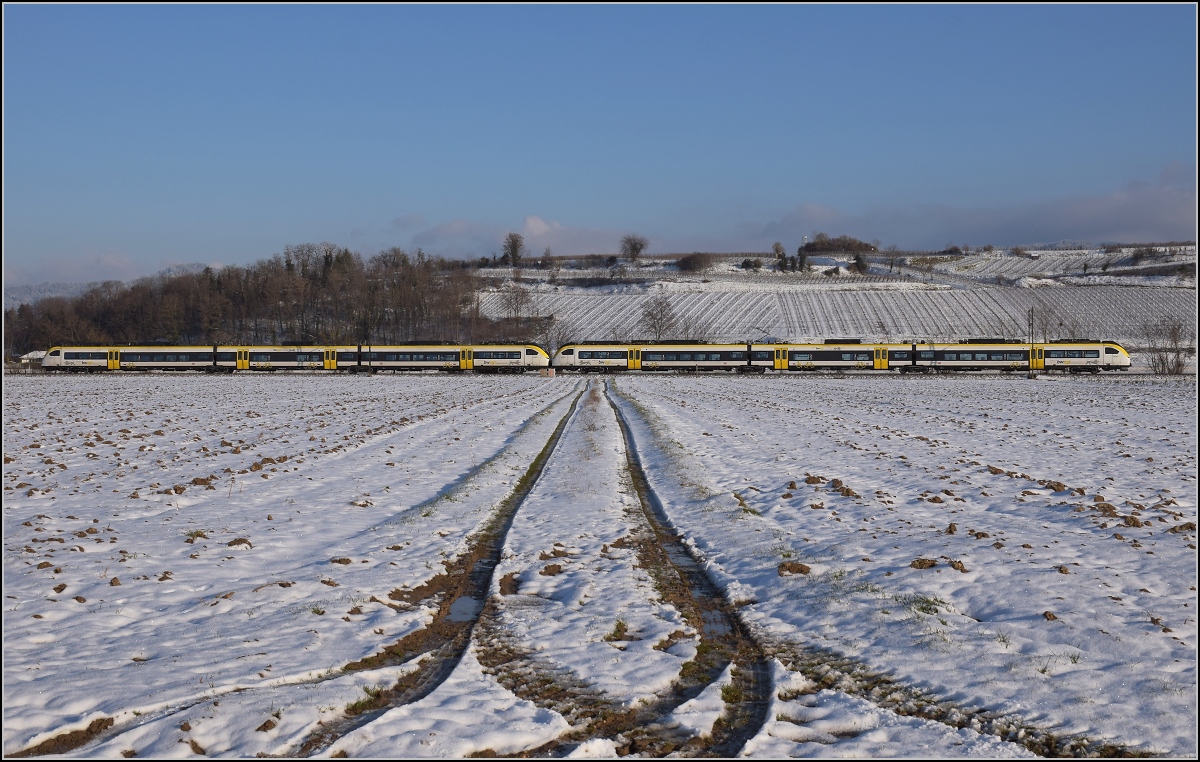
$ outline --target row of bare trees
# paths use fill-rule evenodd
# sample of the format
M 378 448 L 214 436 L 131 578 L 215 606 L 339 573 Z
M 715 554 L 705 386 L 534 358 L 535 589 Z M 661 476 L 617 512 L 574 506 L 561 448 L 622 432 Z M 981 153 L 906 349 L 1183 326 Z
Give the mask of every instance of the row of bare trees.
M 146 278 L 127 284 L 109 281 L 73 298 L 50 298 L 5 311 L 4 337 L 6 357 L 56 345 L 208 344 L 319 344 L 396 343 L 418 341 L 476 342 L 523 339 L 530 328 L 520 321 L 492 320 L 482 316 L 479 297 L 482 283 L 470 268 L 416 251 L 411 254 L 395 247 L 368 258 L 334 244 L 323 243 L 287 246 L 282 253 L 248 266 Z

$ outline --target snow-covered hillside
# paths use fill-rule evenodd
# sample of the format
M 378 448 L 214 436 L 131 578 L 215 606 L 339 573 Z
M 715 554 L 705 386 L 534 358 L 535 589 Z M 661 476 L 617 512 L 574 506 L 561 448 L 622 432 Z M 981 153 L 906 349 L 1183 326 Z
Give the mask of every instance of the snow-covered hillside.
M 725 289 L 702 283 L 666 282 L 641 286 L 613 286 L 602 290 L 536 286 L 532 292 L 528 314 L 553 315 L 570 341 L 645 339 L 645 331 L 638 327 L 645 303 L 657 294 L 666 294 L 689 337 L 717 341 L 744 341 L 770 335 L 792 340 L 846 337 L 874 340 L 947 340 L 977 337 L 1023 338 L 1026 334 L 1030 308 L 1050 309 L 1054 316 L 1051 336 L 1112 339 L 1137 347 L 1145 341 L 1144 327 L 1164 317 L 1177 317 L 1194 326 L 1195 290 L 1142 287 L 1094 286 L 1067 286 L 1050 289 L 983 287 L 963 289 L 942 285 L 897 283 L 794 286 Z M 501 288 L 483 296 L 484 313 L 494 317 L 505 317 L 507 300 Z

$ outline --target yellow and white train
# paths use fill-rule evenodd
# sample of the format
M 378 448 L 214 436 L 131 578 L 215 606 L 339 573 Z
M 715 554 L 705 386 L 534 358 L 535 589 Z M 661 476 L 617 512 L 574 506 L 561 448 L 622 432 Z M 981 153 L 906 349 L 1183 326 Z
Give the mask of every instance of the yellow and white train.
M 562 346 L 552 359 L 543 348 L 532 344 L 480 345 L 234 346 L 52 347 L 41 363 L 46 370 L 84 372 L 113 371 L 199 371 L 212 372 L 309 370 L 361 372 L 433 370 L 514 373 L 550 367 L 579 372 L 674 371 L 722 371 L 752 373 L 772 371 L 896 371 L 902 373 L 943 373 L 973 371 L 1054 371 L 1074 373 L 1129 370 L 1132 361 L 1127 350 L 1113 341 L 1061 341 L 1041 343 L 998 340 L 969 340 L 957 343 L 865 343 L 857 339 L 830 339 L 818 344 L 773 343 L 719 344 L 669 342 L 655 343 L 576 343 Z
M 1081 341 L 1037 343 L 997 340 L 970 340 L 960 343 L 865 343 L 857 339 L 831 339 L 819 344 L 712 344 L 692 343 L 616 344 L 585 343 L 564 345 L 553 358 L 552 366 L 559 369 L 586 372 L 647 371 L 727 371 L 749 373 L 774 371 L 865 370 L 917 373 L 973 371 L 1049 371 L 1098 373 L 1102 371 L 1128 370 L 1131 364 L 1129 352 L 1116 342 Z
M 517 373 L 549 366 L 549 354 L 538 346 L 526 344 L 496 345 L 427 345 L 296 346 L 198 346 L 52 347 L 41 362 L 46 370 L 78 372 L 119 371 L 201 371 L 208 372 L 314 370 L 361 372 L 433 370 Z

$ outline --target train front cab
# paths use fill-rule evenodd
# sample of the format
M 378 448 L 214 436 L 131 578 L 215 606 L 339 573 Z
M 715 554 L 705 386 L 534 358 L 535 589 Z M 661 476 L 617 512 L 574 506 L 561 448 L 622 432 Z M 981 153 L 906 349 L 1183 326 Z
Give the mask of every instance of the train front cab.
M 641 369 L 642 347 L 632 347 L 628 345 L 610 344 L 569 344 L 560 348 L 551 363 L 554 367 L 566 370 L 574 370 L 582 373 L 593 372 L 607 373 L 632 369 Z

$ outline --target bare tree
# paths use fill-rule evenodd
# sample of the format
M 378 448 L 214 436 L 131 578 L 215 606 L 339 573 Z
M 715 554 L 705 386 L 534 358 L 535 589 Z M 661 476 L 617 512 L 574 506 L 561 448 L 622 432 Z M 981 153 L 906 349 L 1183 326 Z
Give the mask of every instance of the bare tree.
M 503 244 L 503 252 L 501 260 L 504 264 L 515 266 L 519 264 L 526 251 L 523 236 L 517 233 L 508 233 Z
M 1044 343 L 1049 340 L 1051 329 L 1060 323 L 1054 310 L 1039 300 L 1037 304 L 1031 306 L 1027 312 L 1027 325 L 1029 340 L 1033 342 L 1039 340 Z
M 679 322 L 669 297 L 665 294 L 660 293 L 647 300 L 643 305 L 641 318 L 638 323 L 638 328 L 646 332 L 657 343 L 675 332 Z
M 628 234 L 622 238 L 620 245 L 620 251 L 622 256 L 632 262 L 637 261 L 641 254 L 648 246 L 648 241 L 645 237 L 635 234 Z
M 529 290 L 519 285 L 512 284 L 501 293 L 501 304 L 505 313 L 515 320 L 519 320 L 530 305 L 531 299 Z
M 1185 368 L 1185 356 L 1193 354 L 1194 330 L 1178 318 L 1164 318 L 1155 323 L 1143 325 L 1143 333 L 1147 341 L 1148 363 L 1152 373 L 1168 375 L 1183 375 Z
M 543 348 L 552 356 L 563 346 L 572 340 L 570 328 L 565 322 L 557 319 L 554 315 L 550 315 L 542 324 L 541 328 L 534 338 L 535 343 Z
M 678 332 L 681 338 L 688 341 L 706 341 L 713 328 L 712 319 L 706 320 L 697 312 L 684 312 L 678 318 Z

